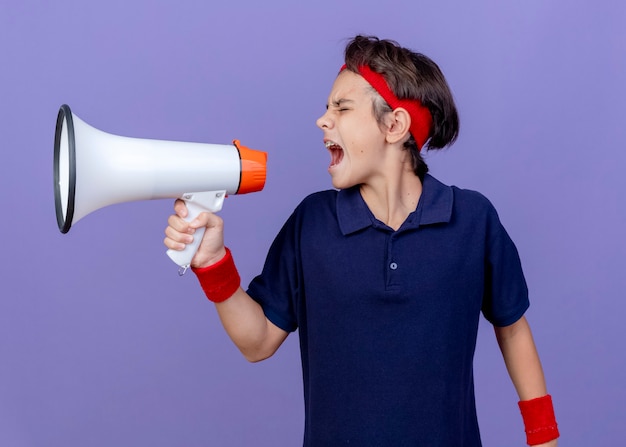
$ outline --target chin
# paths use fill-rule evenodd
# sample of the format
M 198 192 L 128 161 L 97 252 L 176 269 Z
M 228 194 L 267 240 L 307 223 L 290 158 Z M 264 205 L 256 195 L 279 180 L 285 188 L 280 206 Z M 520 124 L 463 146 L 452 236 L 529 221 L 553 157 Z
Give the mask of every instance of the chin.
M 347 189 L 351 187 L 356 185 L 356 183 L 347 181 L 343 181 L 338 179 L 332 178 L 331 180 L 332 186 L 336 189 Z
M 343 189 L 344 187 L 342 183 L 336 179 L 331 177 L 331 182 L 332 186 L 336 189 Z

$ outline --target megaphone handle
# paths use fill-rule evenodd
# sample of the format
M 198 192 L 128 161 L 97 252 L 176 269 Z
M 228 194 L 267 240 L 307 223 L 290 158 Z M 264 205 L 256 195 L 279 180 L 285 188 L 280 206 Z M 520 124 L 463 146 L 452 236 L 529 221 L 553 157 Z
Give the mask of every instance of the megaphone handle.
M 211 212 L 217 212 L 221 210 L 226 193 L 226 191 L 209 191 L 211 192 L 191 193 L 186 193 L 180 198 L 186 202 L 188 214 L 185 220 L 189 223 L 196 218 L 200 213 L 208 211 Z M 197 229 L 194 235 L 194 239 L 192 243 L 186 245 L 185 249 L 181 250 L 176 250 L 168 249 L 166 253 L 175 263 L 181 267 L 178 274 L 184 274 L 200 245 L 205 231 L 204 227 Z

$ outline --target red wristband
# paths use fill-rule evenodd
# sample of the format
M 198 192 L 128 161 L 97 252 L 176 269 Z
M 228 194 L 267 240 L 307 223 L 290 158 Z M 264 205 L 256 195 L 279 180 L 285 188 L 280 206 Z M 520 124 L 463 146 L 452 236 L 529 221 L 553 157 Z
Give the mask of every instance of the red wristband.
M 559 433 L 554 412 L 552 400 L 550 394 L 545 396 L 525 401 L 521 401 L 518 403 L 522 416 L 524 422 L 528 445 L 535 445 L 544 443 L 559 438 Z
M 226 247 L 226 254 L 221 260 L 216 263 L 203 268 L 196 268 L 192 267 L 192 270 L 196 275 L 204 292 L 209 300 L 216 303 L 222 302 L 228 299 L 236 292 L 240 285 L 241 281 L 233 259 L 230 250 Z

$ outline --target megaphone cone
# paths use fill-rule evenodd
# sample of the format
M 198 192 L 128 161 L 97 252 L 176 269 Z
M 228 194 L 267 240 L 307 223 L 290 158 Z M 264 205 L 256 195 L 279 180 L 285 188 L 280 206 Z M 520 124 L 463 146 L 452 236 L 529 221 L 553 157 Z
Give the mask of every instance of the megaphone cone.
M 225 195 L 243 194 L 262 190 L 265 184 L 267 153 L 241 146 L 237 140 L 228 145 L 181 142 L 124 137 L 110 134 L 94 128 L 72 113 L 68 105 L 62 105 L 57 116 L 54 147 L 54 184 L 56 216 L 59 229 L 62 233 L 67 233 L 73 224 L 95 210 L 113 204 L 132 201 L 171 198 L 181 198 L 186 201 L 190 212 L 187 219 L 191 220 L 203 211 L 217 212 L 221 209 Z M 180 253 L 168 249 L 168 254 L 179 266 L 188 266 L 202 237 L 197 231 L 193 243 Z

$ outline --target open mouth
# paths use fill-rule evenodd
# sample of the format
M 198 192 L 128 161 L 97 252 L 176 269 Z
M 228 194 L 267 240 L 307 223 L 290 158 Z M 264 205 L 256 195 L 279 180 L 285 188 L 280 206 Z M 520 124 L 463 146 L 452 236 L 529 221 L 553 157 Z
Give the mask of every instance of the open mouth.
M 329 168 L 334 167 L 341 163 L 344 155 L 343 147 L 332 141 L 328 140 L 324 142 L 326 149 L 328 149 L 331 156 L 331 162 Z

